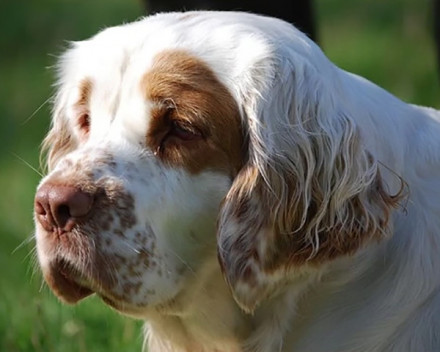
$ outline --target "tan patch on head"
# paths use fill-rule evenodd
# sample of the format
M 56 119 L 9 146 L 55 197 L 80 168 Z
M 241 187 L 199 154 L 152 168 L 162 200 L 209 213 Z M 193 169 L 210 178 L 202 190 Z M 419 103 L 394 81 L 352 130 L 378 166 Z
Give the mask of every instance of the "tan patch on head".
M 209 169 L 226 171 L 232 176 L 236 174 L 242 165 L 242 148 L 243 140 L 239 110 L 235 100 L 226 88 L 218 79 L 208 65 L 196 57 L 184 51 L 178 50 L 168 50 L 160 53 L 155 57 L 150 71 L 145 74 L 142 81 L 142 88 L 147 99 L 153 103 L 150 122 L 148 127 L 146 139 L 147 144 L 166 164 L 183 167 L 193 174 Z M 175 121 L 182 124 L 200 135 L 192 140 L 181 140 L 170 132 Z
M 76 122 L 78 126 L 80 133 L 80 140 L 84 142 L 89 133 L 90 127 L 90 111 L 89 104 L 92 87 L 92 83 L 90 79 L 83 79 L 79 86 L 79 94 L 78 99 L 74 106 Z
M 90 79 L 84 79 L 80 82 L 79 89 L 79 97 L 76 103 L 76 105 L 85 106 L 87 106 L 89 102 L 91 92 L 92 88 L 92 83 Z

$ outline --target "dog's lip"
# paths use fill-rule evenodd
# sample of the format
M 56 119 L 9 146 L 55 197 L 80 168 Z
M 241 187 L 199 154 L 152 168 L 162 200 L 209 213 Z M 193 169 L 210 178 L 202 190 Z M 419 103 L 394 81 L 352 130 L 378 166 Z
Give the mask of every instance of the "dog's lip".
M 47 282 L 56 295 L 63 301 L 70 304 L 74 304 L 94 293 L 93 290 L 85 285 L 85 280 L 80 276 L 78 271 L 71 265 L 67 262 L 61 259 L 62 260 L 56 260 L 51 264 L 49 269 L 44 275 Z
M 92 287 L 94 287 L 93 280 L 89 280 L 86 276 L 82 274 L 70 263 L 62 259 L 56 259 L 51 263 L 49 271 L 45 274 L 45 278 L 50 287 L 59 298 L 64 302 L 70 304 L 76 304 L 81 300 L 95 293 L 107 304 L 117 310 L 121 310 L 124 304 L 103 290 L 97 290 Z

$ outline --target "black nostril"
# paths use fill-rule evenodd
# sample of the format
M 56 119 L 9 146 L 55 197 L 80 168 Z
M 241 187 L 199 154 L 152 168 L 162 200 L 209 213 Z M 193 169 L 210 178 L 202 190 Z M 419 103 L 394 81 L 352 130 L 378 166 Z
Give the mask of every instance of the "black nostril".
M 66 205 L 61 205 L 58 207 L 58 211 L 61 216 L 65 216 L 69 217 L 70 215 L 70 211 L 68 206 Z
M 64 228 L 68 222 L 70 218 L 72 218 L 69 207 L 68 205 L 60 204 L 58 207 L 53 210 L 55 214 L 55 216 L 54 217 L 57 223 L 60 228 Z
M 48 184 L 43 184 L 37 192 L 34 207 L 37 220 L 41 223 L 44 228 L 51 231 L 55 228 L 59 232 L 63 232 L 70 231 L 79 219 L 89 214 L 93 203 L 93 196 L 75 187 L 71 186 Z

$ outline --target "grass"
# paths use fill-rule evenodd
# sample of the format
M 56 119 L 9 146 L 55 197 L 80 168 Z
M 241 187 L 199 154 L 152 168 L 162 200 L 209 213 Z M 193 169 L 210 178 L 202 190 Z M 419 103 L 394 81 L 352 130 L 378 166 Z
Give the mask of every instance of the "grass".
M 41 175 L 31 168 L 38 169 L 38 154 L 39 144 L 48 128 L 50 108 L 45 102 L 51 94 L 52 71 L 48 67 L 52 66 L 68 40 L 84 39 L 104 27 L 135 19 L 143 13 L 139 0 L 29 0 L 29 1 L 0 1 L 0 123 L 0 188 L 2 192 L 0 199 L 0 265 L 2 272 L 0 279 L 0 351 L 64 351 L 139 351 L 142 345 L 141 322 L 122 317 L 95 299 L 88 299 L 74 308 L 60 304 L 42 283 L 41 276 L 34 268 L 34 241 L 23 242 L 33 234 L 32 212 L 33 194 Z M 430 30 L 430 1 L 396 0 L 390 3 L 371 0 L 318 0 L 316 4 L 320 43 L 329 57 L 341 67 L 366 77 L 408 102 L 440 107 L 439 69 L 436 65 Z

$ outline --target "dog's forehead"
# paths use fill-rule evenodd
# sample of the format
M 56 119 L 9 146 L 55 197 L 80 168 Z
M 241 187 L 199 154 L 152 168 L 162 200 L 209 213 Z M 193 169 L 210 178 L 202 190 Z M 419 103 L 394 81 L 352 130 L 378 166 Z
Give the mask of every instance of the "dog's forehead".
M 165 14 L 146 18 L 134 23 L 108 28 L 88 40 L 74 43 L 72 48 L 61 58 L 59 69 L 59 82 L 63 91 L 67 92 L 71 121 L 75 121 L 79 113 L 73 108 L 85 95 L 83 89 L 87 86 L 88 100 L 88 110 L 92 117 L 92 126 L 89 140 L 99 140 L 113 129 L 116 137 L 122 137 L 136 142 L 145 136 L 146 120 L 152 107 L 145 91 L 145 76 L 157 63 L 157 57 L 167 61 L 166 52 L 170 53 L 178 51 L 187 53 L 201 63 L 200 67 L 207 67 L 238 103 L 243 93 L 249 90 L 250 74 L 254 80 L 257 71 L 250 72 L 252 67 L 258 67 L 258 75 L 264 73 L 267 58 L 271 51 L 268 38 L 263 35 L 264 30 L 256 31 L 259 27 L 251 21 L 237 22 L 227 14 L 212 19 L 208 13 L 194 13 L 185 14 Z M 203 75 L 207 73 L 205 69 L 192 71 Z
M 186 33 L 190 30 L 191 26 L 185 28 L 181 28 L 166 21 L 153 21 L 150 19 L 145 19 L 137 22 L 108 28 L 100 32 L 91 38 L 87 40 L 74 43 L 73 51 L 67 53 L 69 61 L 80 70 L 82 74 L 88 74 L 92 76 L 100 76 L 111 73 L 111 78 L 124 75 L 129 68 L 132 71 L 147 71 L 154 58 L 160 51 L 182 47 L 191 50 L 193 46 Z M 204 41 L 202 37 L 195 42 Z
M 213 17 L 210 13 L 198 12 L 180 13 L 161 14 L 145 18 L 136 22 L 108 28 L 100 32 L 88 40 L 74 43 L 74 47 L 63 59 L 61 64 L 66 61 L 74 66 L 70 71 L 77 74 L 105 77 L 113 79 L 126 73 L 128 69 L 136 75 L 140 72 L 145 72 L 151 66 L 156 55 L 162 51 L 173 50 L 186 50 L 197 56 L 206 63 L 220 76 L 226 76 L 233 80 L 249 67 L 270 55 L 272 48 L 269 44 L 272 34 L 264 27 L 264 23 L 253 22 L 253 18 L 246 20 L 240 17 L 240 21 L 234 19 L 234 14 L 223 14 Z

